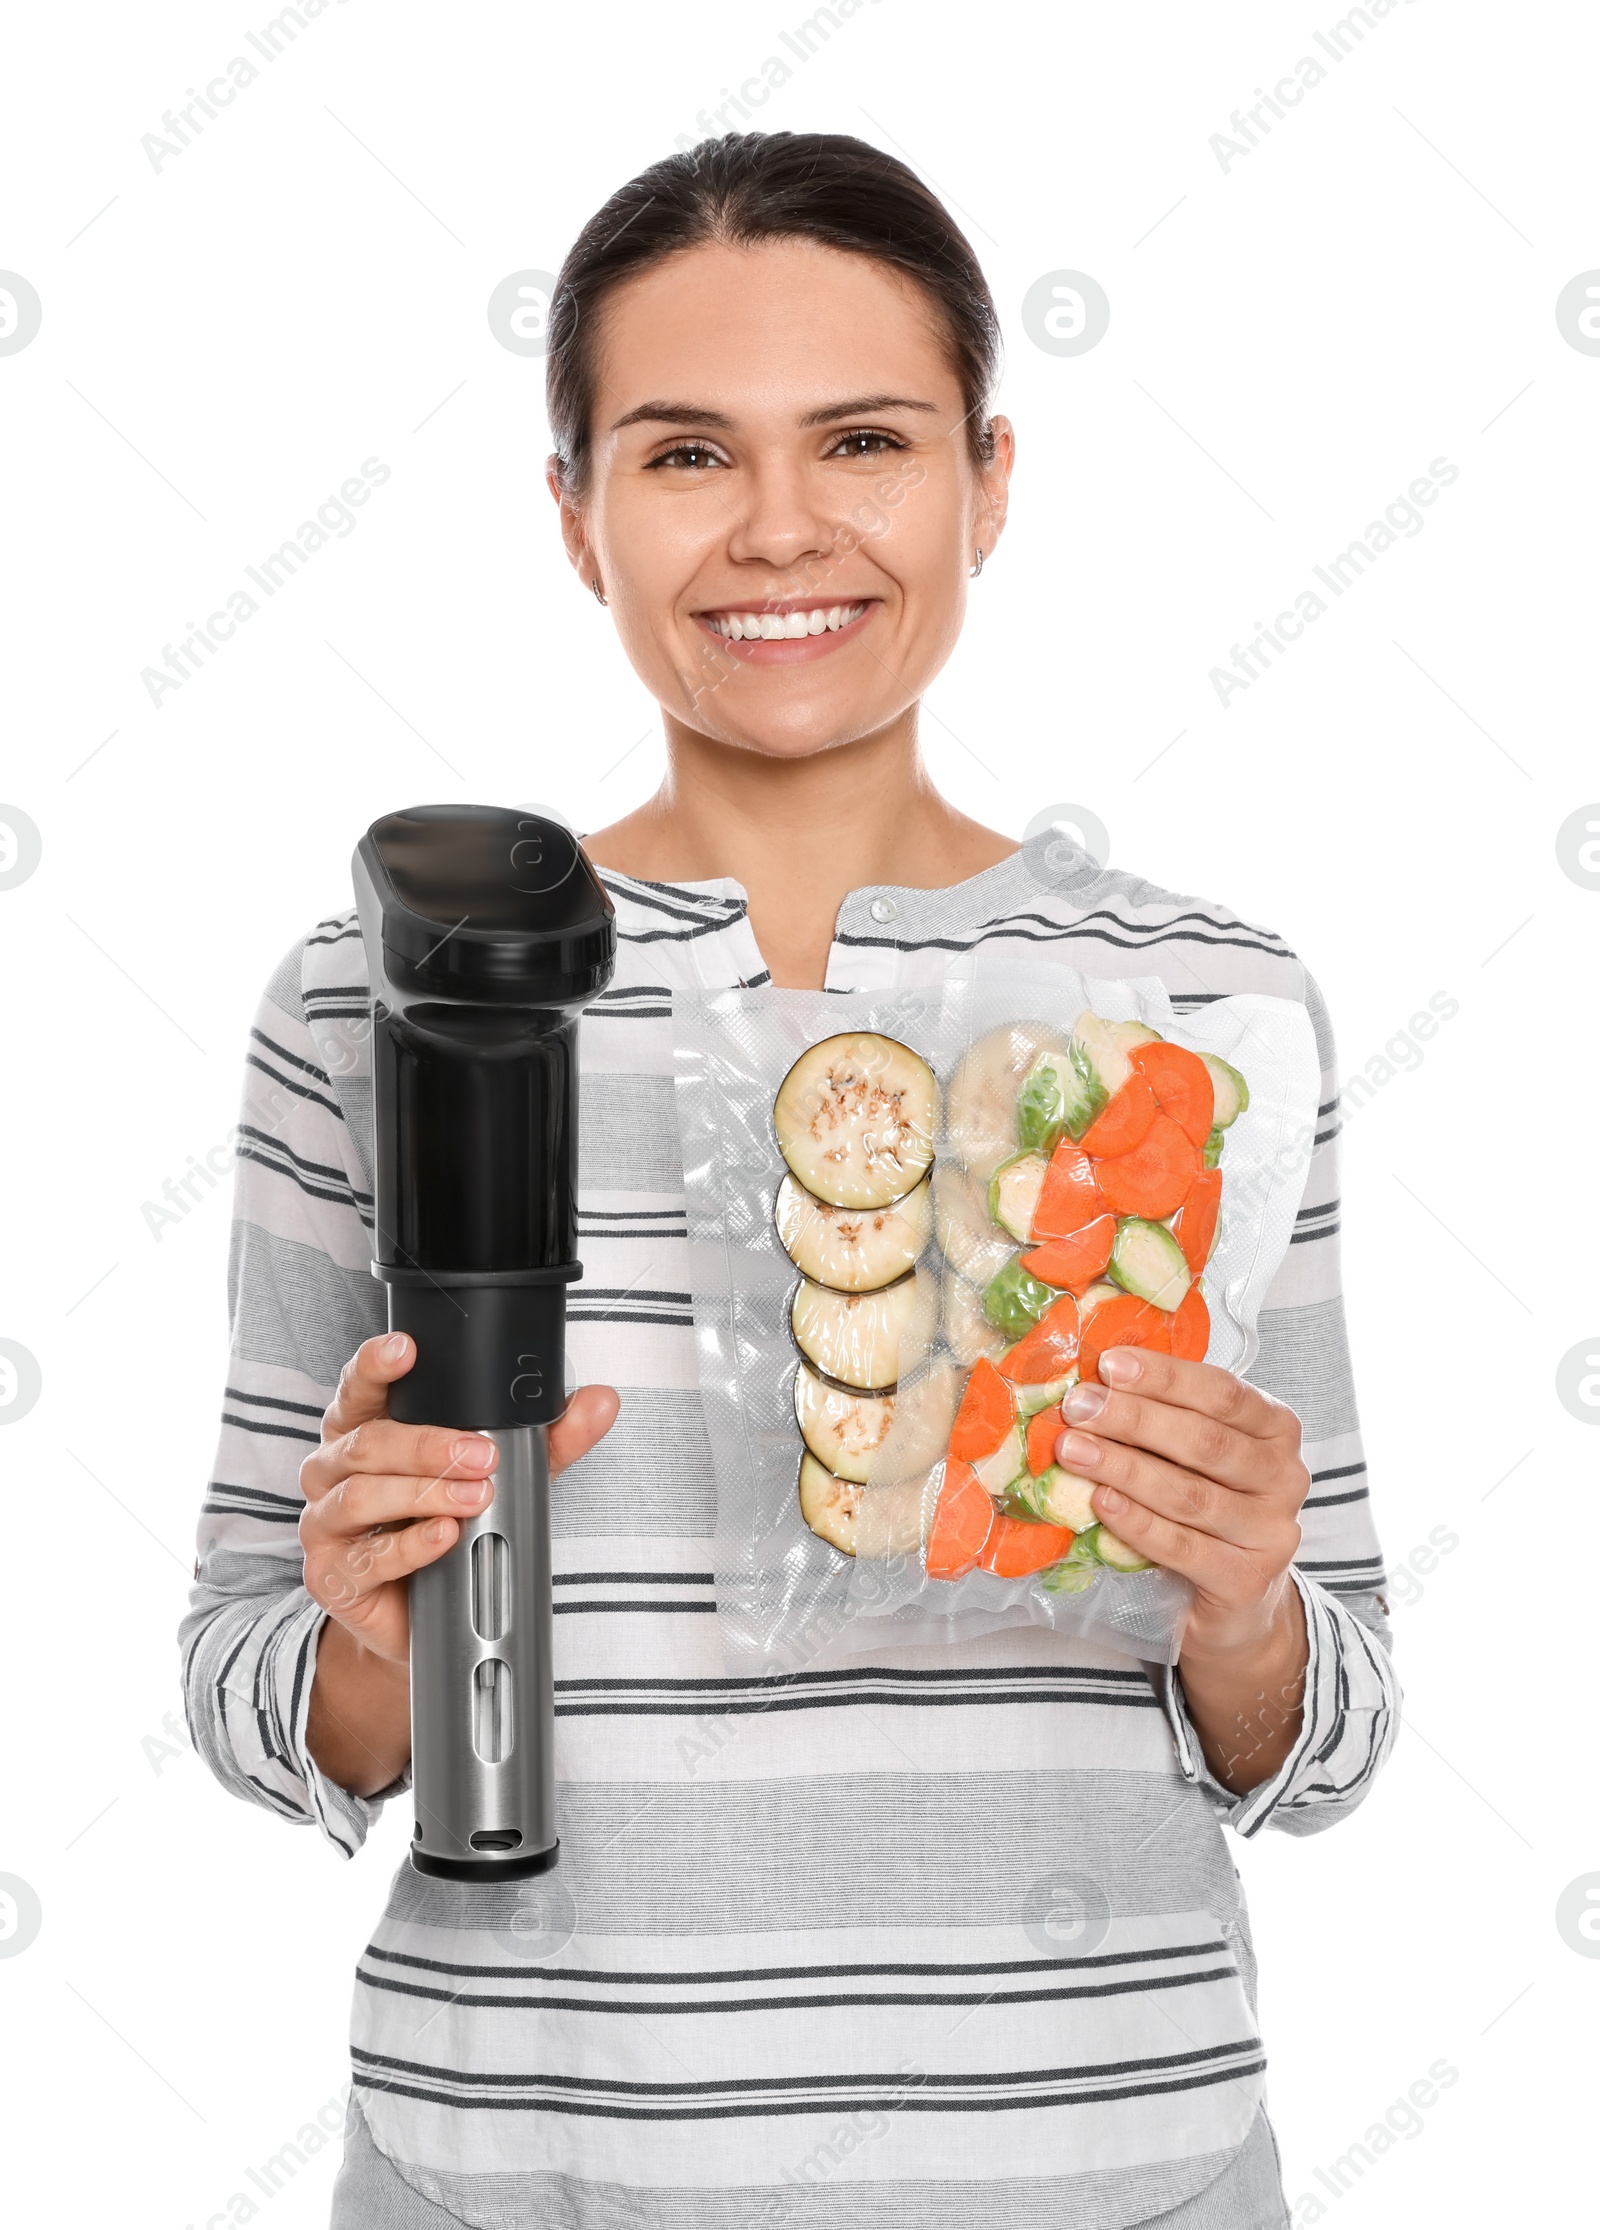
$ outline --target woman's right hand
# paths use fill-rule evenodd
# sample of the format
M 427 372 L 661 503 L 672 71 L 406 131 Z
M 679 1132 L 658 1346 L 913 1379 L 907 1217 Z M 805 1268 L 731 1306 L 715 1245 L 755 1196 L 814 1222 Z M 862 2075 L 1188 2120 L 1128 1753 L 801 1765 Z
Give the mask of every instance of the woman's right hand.
M 335 1397 L 323 1417 L 321 1446 L 304 1460 L 299 1477 L 307 1502 L 300 1521 L 305 1587 L 331 1620 L 319 1640 L 307 1738 L 313 1757 L 330 1777 L 366 1795 L 394 1781 L 409 1755 L 409 1575 L 443 1556 L 459 1537 L 461 1523 L 478 1515 L 492 1502 L 498 1449 L 486 1434 L 399 1423 L 388 1415 L 389 1386 L 412 1367 L 416 1351 L 409 1335 L 393 1334 L 366 1340 L 344 1367 Z M 613 1388 L 581 1387 L 548 1434 L 552 1475 L 588 1452 L 611 1425 L 621 1404 Z
M 476 1517 L 492 1499 L 497 1447 L 487 1435 L 399 1423 L 388 1416 L 388 1386 L 412 1367 L 415 1349 L 408 1335 L 394 1334 L 366 1340 L 344 1367 L 336 1394 L 322 1420 L 322 1444 L 301 1466 L 300 1481 L 307 1503 L 298 1528 L 304 1553 L 304 1584 L 314 1599 L 369 1652 L 393 1664 L 408 1660 L 408 1575 L 444 1555 L 458 1537 L 461 1520 Z

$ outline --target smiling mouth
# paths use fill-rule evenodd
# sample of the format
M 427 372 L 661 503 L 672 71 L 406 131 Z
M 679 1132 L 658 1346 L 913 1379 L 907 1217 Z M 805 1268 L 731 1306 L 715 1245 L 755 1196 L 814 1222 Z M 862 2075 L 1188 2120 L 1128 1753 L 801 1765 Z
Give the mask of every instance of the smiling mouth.
M 806 661 L 827 654 L 860 632 L 880 605 L 879 598 L 831 602 L 814 599 L 781 600 L 758 610 L 730 606 L 696 613 L 697 623 L 717 640 L 720 646 L 747 664 L 786 664 Z
M 869 599 L 840 604 L 824 605 L 794 604 L 757 612 L 732 610 L 701 613 L 699 617 L 717 633 L 730 640 L 795 640 L 828 632 L 837 633 L 865 614 Z

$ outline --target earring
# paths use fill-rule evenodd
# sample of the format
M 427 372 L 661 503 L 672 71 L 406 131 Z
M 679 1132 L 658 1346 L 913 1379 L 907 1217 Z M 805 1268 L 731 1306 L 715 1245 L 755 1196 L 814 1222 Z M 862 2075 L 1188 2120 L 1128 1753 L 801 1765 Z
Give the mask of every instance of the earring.
M 975 548 L 975 561 L 970 570 L 969 577 L 976 578 L 981 575 L 984 563 L 984 553 L 981 547 Z
M 599 578 L 591 580 L 591 587 L 598 602 L 604 607 L 609 603 L 602 590 Z

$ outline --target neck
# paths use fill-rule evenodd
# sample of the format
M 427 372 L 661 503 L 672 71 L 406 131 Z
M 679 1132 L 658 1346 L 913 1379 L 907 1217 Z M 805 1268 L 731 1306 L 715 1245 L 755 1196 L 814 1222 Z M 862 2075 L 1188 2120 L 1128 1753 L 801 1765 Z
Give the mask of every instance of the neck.
M 798 988 L 821 986 L 840 905 L 850 891 L 873 883 L 932 888 L 967 879 L 1015 851 L 1014 842 L 956 812 L 934 789 L 920 757 L 914 708 L 874 735 L 790 761 L 716 742 L 667 717 L 668 772 L 657 794 L 636 812 L 586 840 L 592 860 L 638 878 L 665 881 L 736 880 L 749 894 L 751 926 L 776 984 Z

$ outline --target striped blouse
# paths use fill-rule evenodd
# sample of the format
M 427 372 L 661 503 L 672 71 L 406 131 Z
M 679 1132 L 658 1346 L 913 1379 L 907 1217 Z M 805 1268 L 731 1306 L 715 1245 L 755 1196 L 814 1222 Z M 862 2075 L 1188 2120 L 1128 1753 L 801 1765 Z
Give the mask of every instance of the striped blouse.
M 1295 1236 L 1267 1297 L 1251 1379 L 1298 1410 L 1312 1482 L 1296 1569 L 1312 1651 L 1303 1731 L 1279 1773 L 1241 1799 L 1210 1777 L 1173 1676 L 1038 1627 L 942 1647 L 901 1647 L 773 1681 L 726 1676 L 710 1569 L 715 1485 L 699 1394 L 672 1062 L 673 992 L 769 981 L 737 883 L 653 884 L 606 872 L 620 928 L 617 976 L 581 1024 L 580 1285 L 572 1290 L 570 1349 L 579 1378 L 620 1388 L 619 1422 L 554 1484 L 559 1867 L 528 1882 L 467 1887 L 400 1869 L 356 1975 L 352 2051 L 361 2143 L 391 2179 L 471 2225 L 596 2230 L 645 2222 L 724 2230 L 798 2222 L 838 2230 L 1086 2225 L 1282 2219 L 1216 2204 L 1269 2148 L 1248 1916 L 1222 1831 L 1315 1833 L 1358 1803 L 1392 1743 L 1398 1706 L 1339 1289 L 1336 1059 L 1321 994 L 1288 945 L 1218 905 L 1101 868 L 1051 834 L 957 887 L 857 889 L 840 908 L 825 981 L 839 991 L 924 986 L 980 941 L 1101 975 L 1160 977 L 1179 1013 L 1244 990 L 1304 1001 L 1315 1024 L 1325 1083 Z M 321 1612 L 302 1587 L 298 1474 L 347 1356 L 386 1322 L 372 1274 L 372 1102 L 363 947 L 350 911 L 295 944 L 266 988 L 247 1054 L 230 1265 L 231 1355 L 216 1470 L 205 1496 L 182 1662 L 193 1739 L 224 1786 L 355 1854 L 379 1806 L 329 1782 L 306 1752 L 306 1720 Z

